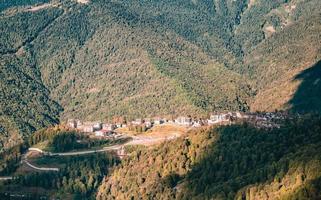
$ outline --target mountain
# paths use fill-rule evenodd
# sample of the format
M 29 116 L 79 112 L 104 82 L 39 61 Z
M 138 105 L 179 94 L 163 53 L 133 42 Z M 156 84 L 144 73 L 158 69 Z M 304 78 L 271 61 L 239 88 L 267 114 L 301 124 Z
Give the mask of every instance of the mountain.
M 111 119 L 116 116 L 124 116 L 130 119 L 135 117 L 186 115 L 205 116 L 208 112 L 224 110 L 259 111 L 268 111 L 278 109 L 288 109 L 294 111 L 316 111 L 296 108 L 310 101 L 307 93 L 297 91 L 305 81 L 298 77 L 310 79 L 299 75 L 312 66 L 316 65 L 321 58 L 320 43 L 320 11 L 321 5 L 318 0 L 282 0 L 274 1 L 252 0 L 246 1 L 224 0 L 161 1 L 99 0 L 86 1 L 62 0 L 45 1 L 37 0 L 23 1 L 3 1 L 0 8 L 1 104 L 1 134 L 4 145 L 13 144 L 26 137 L 36 130 L 69 118 L 77 118 L 87 120 L 102 120 Z M 316 91 L 312 101 L 317 103 L 320 98 Z M 318 75 L 311 75 L 319 87 Z M 295 100 L 290 99 L 295 95 Z
M 320 148 L 320 117 L 312 116 L 307 116 L 302 118 L 285 122 L 280 129 L 268 130 L 261 130 L 249 125 L 236 125 L 193 131 L 175 141 L 166 142 L 159 146 L 136 150 L 127 158 L 109 175 L 105 177 L 98 191 L 97 199 L 101 200 L 108 199 L 237 199 L 258 199 L 262 200 L 271 199 L 285 199 L 289 200 L 300 199 L 319 199 L 321 194 L 320 181 L 321 176 L 320 169 L 321 165 Z

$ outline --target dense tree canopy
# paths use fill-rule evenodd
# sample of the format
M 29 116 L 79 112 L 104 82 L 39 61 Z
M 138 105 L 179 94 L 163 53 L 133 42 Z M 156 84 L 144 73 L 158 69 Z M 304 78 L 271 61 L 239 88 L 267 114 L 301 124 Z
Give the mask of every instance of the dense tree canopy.
M 119 162 L 117 158 L 115 158 L 111 155 L 103 154 L 96 154 L 98 155 L 82 156 L 78 157 L 56 158 L 43 158 L 42 160 L 38 160 L 38 164 L 59 163 L 62 167 L 59 172 L 54 172 L 34 173 L 16 177 L 10 184 L 31 187 L 39 187 L 47 189 L 53 189 L 57 191 L 55 197 L 59 197 L 64 198 L 67 193 L 73 194 L 75 197 L 84 198 L 84 199 L 91 198 L 94 193 L 99 185 L 104 175 L 108 174 L 109 168 L 115 165 Z
M 280 129 L 268 130 L 257 129 L 249 125 L 237 125 L 192 132 L 176 141 L 164 143 L 157 148 L 138 150 L 130 157 L 122 162 L 110 176 L 106 176 L 98 192 L 98 199 L 189 199 L 193 198 L 202 199 L 230 199 L 247 197 L 251 196 L 260 199 L 266 199 L 265 192 L 271 197 L 277 196 L 290 199 L 302 198 L 309 199 L 319 196 L 320 192 L 318 184 L 321 176 L 320 171 L 321 164 L 320 149 L 321 134 L 320 117 L 310 116 L 287 121 Z M 284 190 L 279 189 L 283 186 Z
M 99 120 L 112 119 L 115 115 L 131 118 L 159 115 L 204 115 L 208 112 L 223 110 L 272 110 L 292 107 L 290 99 L 297 85 L 291 81 L 300 70 L 310 67 L 320 59 L 320 22 L 319 17 L 321 8 L 318 0 L 292 1 L 249 1 L 220 0 L 216 1 L 136 1 L 126 0 L 114 1 L 92 0 L 87 5 L 68 0 L 50 1 L 25 1 L 4 1 L 0 18 L 0 46 L 1 86 L 2 90 L 0 107 L 1 115 L 0 121 L 3 146 L 9 147 L 14 145 L 36 130 L 57 123 L 59 119 L 76 118 L 91 120 Z M 47 4 L 42 8 L 42 2 Z M 34 9 L 30 10 L 31 4 Z

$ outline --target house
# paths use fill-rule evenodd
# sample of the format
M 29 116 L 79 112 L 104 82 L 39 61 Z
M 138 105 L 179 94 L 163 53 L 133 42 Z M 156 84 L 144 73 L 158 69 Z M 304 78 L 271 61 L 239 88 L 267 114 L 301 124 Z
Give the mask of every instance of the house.
M 230 119 L 230 120 L 234 120 L 232 121 L 239 119 L 243 119 L 243 114 L 237 111 L 236 112 L 232 112 L 224 113 L 231 118 Z
M 143 120 L 139 118 L 135 119 L 137 120 L 132 121 L 132 124 L 135 125 L 141 125 L 143 122 Z
M 84 124 L 79 120 L 77 120 L 76 123 L 77 123 L 77 127 L 82 126 Z
M 193 122 L 192 128 L 193 127 L 201 127 L 202 125 L 200 121 L 197 121 Z
M 116 129 L 117 128 L 116 125 L 112 124 L 103 124 L 102 127 L 103 130 L 112 131 Z
M 252 116 L 250 115 L 246 113 L 245 112 L 242 116 L 243 119 L 248 119 Z
M 146 118 L 144 119 L 143 120 L 143 124 L 147 129 L 152 127 L 152 122 L 150 118 Z
M 68 127 L 73 129 L 77 128 L 77 124 L 76 120 L 72 119 L 69 119 L 67 123 Z
M 83 125 L 83 132 L 91 133 L 95 131 L 93 130 L 95 130 L 93 125 Z
M 93 124 L 93 128 L 96 130 L 101 130 L 102 128 L 102 123 L 98 122 L 97 122 Z
M 109 131 L 105 130 L 98 130 L 100 131 L 95 131 L 95 136 L 98 137 L 104 137 L 108 135 Z
M 267 118 L 263 116 L 256 116 L 255 120 L 260 121 L 267 121 Z
M 144 124 L 147 129 L 151 128 L 152 127 L 152 123 L 149 121 L 145 121 Z
M 210 115 L 210 120 L 209 118 L 208 123 L 209 125 L 223 122 L 227 122 L 231 120 L 230 119 L 231 115 L 226 113 L 222 113 L 220 114 L 214 114 Z
M 177 117 L 179 118 L 175 119 L 175 123 L 179 125 L 188 126 L 190 126 L 192 122 L 192 119 L 189 117 Z
M 119 123 L 116 123 L 116 128 L 120 128 L 123 127 L 123 124 Z
M 154 119 L 154 123 L 155 125 L 159 125 L 165 122 L 164 121 L 164 120 L 159 117 L 155 117 Z
M 103 137 L 104 136 L 104 132 L 102 131 L 95 131 L 95 136 L 98 137 Z
M 235 117 L 239 119 L 242 119 L 243 117 L 243 116 L 240 112 L 236 111 L 238 112 L 235 112 Z

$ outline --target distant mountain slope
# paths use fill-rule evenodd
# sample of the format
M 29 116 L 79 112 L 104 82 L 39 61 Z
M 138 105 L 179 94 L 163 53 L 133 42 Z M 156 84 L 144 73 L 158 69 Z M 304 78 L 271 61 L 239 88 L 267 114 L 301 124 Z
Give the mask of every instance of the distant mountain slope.
M 298 75 L 304 70 L 314 66 L 321 58 L 321 27 L 320 14 L 308 17 L 309 19 L 304 18 L 298 22 L 294 23 L 286 29 L 276 34 L 259 45 L 257 47 L 252 53 L 245 57 L 245 62 L 250 66 L 249 69 L 250 73 L 256 81 L 256 84 L 259 91 L 251 105 L 252 110 L 272 111 L 276 109 L 289 109 L 293 106 L 291 100 L 297 91 L 300 85 L 300 81 L 294 77 Z M 302 101 L 309 101 L 310 95 L 303 97 Z M 318 76 L 317 71 L 314 76 Z
M 251 89 L 247 80 L 236 73 L 228 70 L 217 60 L 212 58 L 200 47 L 188 38 L 184 38 L 180 33 L 157 20 L 149 19 L 139 19 L 136 10 L 132 10 L 119 3 L 97 1 L 87 5 L 75 5 L 53 24 L 46 34 L 39 37 L 34 42 L 35 54 L 45 83 L 51 88 L 52 94 L 65 108 L 64 117 L 74 117 L 92 119 L 103 119 L 118 115 L 123 115 L 131 117 L 173 114 L 201 114 L 213 109 L 247 109 L 246 100 L 251 94 Z M 222 79 L 223 74 L 227 79 Z
M 286 109 L 291 107 L 291 98 L 300 85 L 298 81 L 291 82 L 297 75 L 320 60 L 320 14 L 321 6 L 318 0 L 267 1 L 263 0 L 236 1 L 232 0 L 203 1 L 163 0 L 142 1 L 120 0 L 115 1 L 93 0 L 86 3 L 70 0 L 55 0 L 51 1 L 11 1 L 1 5 L 0 24 L 0 50 L 4 80 L 8 79 L 15 71 L 22 71 L 33 79 L 27 85 L 21 84 L 14 87 L 2 81 L 3 87 L 14 93 L 15 87 L 21 91 L 21 98 L 12 99 L 10 104 L 3 102 L 1 110 L 10 109 L 12 103 L 21 104 L 29 95 L 29 86 L 36 85 L 37 95 L 42 96 L 48 100 L 38 99 L 32 102 L 46 105 L 45 109 L 40 106 L 31 107 L 37 113 L 44 113 L 45 122 L 40 127 L 38 122 L 30 128 L 18 118 L 37 118 L 33 115 L 27 117 L 19 114 L 23 109 L 7 115 L 2 114 L 3 124 L 13 123 L 13 130 L 34 129 L 56 122 L 61 115 L 61 119 L 76 118 L 91 120 L 101 120 L 110 119 L 114 116 L 124 116 L 130 118 L 159 115 L 202 115 L 215 110 L 263 110 Z M 20 77 L 15 76 L 15 82 L 21 82 Z M 8 98 L 2 93 L 1 98 Z

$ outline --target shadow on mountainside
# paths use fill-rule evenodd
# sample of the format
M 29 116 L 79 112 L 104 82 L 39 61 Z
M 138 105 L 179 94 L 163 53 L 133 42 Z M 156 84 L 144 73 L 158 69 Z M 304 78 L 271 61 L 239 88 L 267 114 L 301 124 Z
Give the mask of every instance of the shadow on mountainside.
M 304 186 L 294 191 L 294 199 L 299 196 L 302 199 L 314 199 L 314 197 L 320 195 L 320 175 L 321 161 L 321 135 L 319 131 L 321 130 L 321 119 L 318 117 L 306 119 L 299 119 L 294 122 L 289 122 L 281 129 L 269 131 L 259 130 L 247 125 L 236 125 L 219 128 L 213 131 L 218 132 L 219 139 L 206 147 L 199 157 L 201 158 L 184 177 L 180 177 L 176 174 L 172 174 L 161 181 L 170 188 L 174 188 L 175 198 L 180 199 L 249 199 L 250 194 L 246 188 L 250 186 L 268 184 L 274 182 L 278 183 L 276 191 L 272 186 L 265 192 L 263 187 L 257 187 L 255 192 L 261 192 L 270 195 L 270 192 L 279 192 L 283 183 L 282 179 L 290 173 L 299 169 L 301 176 L 292 178 L 289 185 L 284 186 L 287 190 L 301 180 Z M 209 135 L 214 135 L 218 133 L 213 133 Z M 250 195 L 254 195 L 252 190 Z
M 302 72 L 295 77 L 295 80 L 300 80 L 302 81 L 299 87 L 295 93 L 293 97 L 289 102 L 291 109 L 294 112 L 305 113 L 321 113 L 321 60 L 320 60 L 310 68 L 307 69 Z
M 134 152 L 128 159 L 124 159 L 121 166 L 117 167 L 111 176 L 106 176 L 98 192 L 97 199 L 208 199 L 223 200 L 236 199 L 240 200 L 251 199 L 301 199 L 321 199 L 321 187 L 320 183 L 321 173 L 321 117 L 317 115 L 303 115 L 294 119 L 286 120 L 280 129 L 266 130 L 259 129 L 247 124 L 224 126 L 206 129 L 193 130 L 187 135 L 176 140 L 166 142 L 157 148 L 139 150 Z

